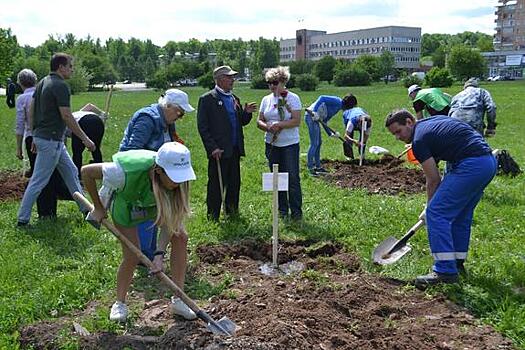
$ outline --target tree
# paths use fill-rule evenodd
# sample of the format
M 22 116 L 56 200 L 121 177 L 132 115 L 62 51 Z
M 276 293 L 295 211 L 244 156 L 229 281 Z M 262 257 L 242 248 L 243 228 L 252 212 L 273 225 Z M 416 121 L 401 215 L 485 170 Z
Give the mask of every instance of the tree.
M 17 57 L 19 53 L 19 49 L 17 41 L 16 36 L 11 34 L 11 29 L 4 29 L 0 28 L 0 82 L 4 83 L 8 77 L 9 77 L 13 74 L 14 64 Z
M 297 75 L 301 74 L 312 73 L 314 70 L 315 66 L 315 62 L 313 61 L 301 59 L 302 60 L 291 61 L 286 63 L 289 65 L 290 73 L 293 75 Z
M 277 67 L 279 60 L 279 43 L 276 39 L 270 40 L 260 37 L 258 41 L 251 41 L 252 46 L 253 58 L 251 65 L 252 70 L 253 74 L 259 74 L 266 68 Z
M 389 51 L 383 51 L 379 57 L 378 64 L 379 62 L 379 69 L 381 76 L 385 78 L 385 83 L 388 83 L 389 79 L 389 76 L 393 73 L 395 66 L 395 58 L 393 54 Z
M 297 76 L 297 86 L 303 91 L 315 91 L 319 83 L 319 81 L 316 76 L 312 74 L 307 73 L 305 74 L 301 74 Z
M 329 55 L 328 55 L 321 58 L 316 64 L 314 70 L 315 74 L 319 79 L 321 81 L 326 81 L 330 83 L 333 79 L 334 75 L 334 70 L 337 62 L 335 58 Z
M 453 79 L 449 72 L 447 68 L 434 67 L 426 74 L 424 79 L 426 84 L 431 87 L 449 87 L 453 84 Z
M 482 76 L 485 69 L 486 64 L 484 59 L 481 55 L 478 50 L 471 49 L 464 45 L 457 45 L 452 48 L 448 60 L 448 67 L 453 76 L 458 80 L 465 80 L 471 77 L 478 77 Z
M 382 75 L 380 69 L 379 58 L 368 54 L 365 54 L 358 57 L 353 63 L 360 66 L 369 74 L 372 81 L 379 81 Z
M 446 57 L 447 53 L 445 47 L 440 45 L 432 55 L 432 58 L 433 66 L 442 68 L 445 67 L 446 63 Z
M 353 64 L 345 65 L 347 64 L 339 64 L 334 75 L 334 84 L 337 86 L 363 86 L 370 85 L 370 75 L 361 65 Z

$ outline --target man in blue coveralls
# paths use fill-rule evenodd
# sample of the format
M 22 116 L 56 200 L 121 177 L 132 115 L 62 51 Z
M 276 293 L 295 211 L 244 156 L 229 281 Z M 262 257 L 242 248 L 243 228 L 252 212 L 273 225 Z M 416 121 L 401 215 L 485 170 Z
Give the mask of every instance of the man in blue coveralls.
M 474 209 L 480 200 L 485 188 L 496 174 L 497 164 L 490 148 L 481 135 L 466 123 L 446 116 L 436 116 L 416 121 L 413 115 L 404 109 L 390 113 L 387 117 L 385 125 L 396 138 L 406 143 L 412 143 L 413 153 L 422 166 L 426 179 L 427 202 L 426 215 L 427 228 L 431 252 L 434 259 L 432 273 L 416 277 L 415 286 L 421 288 L 439 283 L 457 283 L 458 273 L 464 271 L 463 263 L 467 256 Z M 442 179 L 437 165 L 440 160 L 449 162 L 450 170 Z

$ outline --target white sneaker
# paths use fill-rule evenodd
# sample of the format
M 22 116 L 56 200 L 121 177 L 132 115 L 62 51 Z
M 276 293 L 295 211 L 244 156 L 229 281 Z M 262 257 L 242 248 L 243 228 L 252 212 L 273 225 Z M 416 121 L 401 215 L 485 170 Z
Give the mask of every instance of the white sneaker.
M 117 301 L 112 305 L 109 317 L 111 321 L 121 322 L 125 322 L 127 318 L 128 314 L 128 310 L 127 305 L 119 301 Z
M 180 298 L 173 296 L 171 298 L 171 302 L 169 306 L 170 312 L 174 315 L 178 315 L 183 317 L 187 320 L 193 320 L 197 318 L 195 312 L 190 309 Z

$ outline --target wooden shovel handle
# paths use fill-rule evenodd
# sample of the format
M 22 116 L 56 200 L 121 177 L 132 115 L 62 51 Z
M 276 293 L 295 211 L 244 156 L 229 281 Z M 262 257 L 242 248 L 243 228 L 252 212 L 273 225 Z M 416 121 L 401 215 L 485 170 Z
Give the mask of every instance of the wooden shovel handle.
M 412 149 L 412 146 L 411 145 L 408 147 L 396 157 L 398 159 L 404 155 Z

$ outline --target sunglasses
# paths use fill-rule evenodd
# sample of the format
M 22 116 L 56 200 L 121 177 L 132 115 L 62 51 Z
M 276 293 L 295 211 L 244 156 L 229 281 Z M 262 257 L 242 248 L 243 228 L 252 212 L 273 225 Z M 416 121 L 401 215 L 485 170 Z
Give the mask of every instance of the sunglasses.
M 270 85 L 277 86 L 279 83 L 280 82 L 276 80 L 274 81 L 268 81 L 267 84 Z

